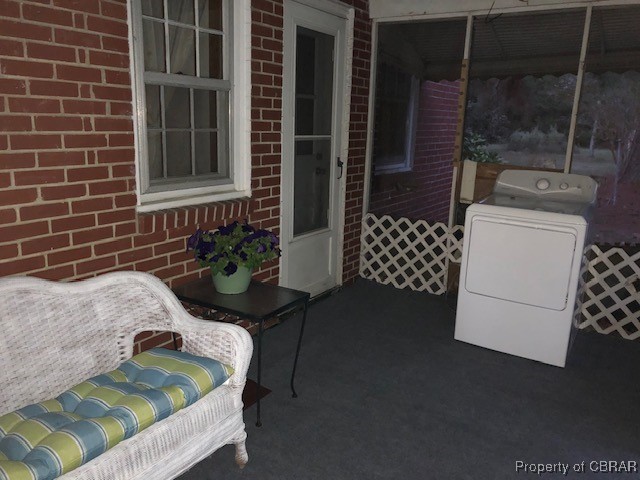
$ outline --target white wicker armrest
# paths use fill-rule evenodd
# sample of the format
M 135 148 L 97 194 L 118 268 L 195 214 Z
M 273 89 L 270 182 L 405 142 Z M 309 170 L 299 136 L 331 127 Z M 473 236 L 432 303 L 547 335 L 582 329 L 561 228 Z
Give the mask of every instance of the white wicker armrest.
M 175 319 L 175 331 L 181 334 L 183 342 L 183 350 L 196 355 L 214 358 L 233 367 L 235 372 L 230 380 L 234 385 L 243 386 L 245 382 L 247 373 L 253 350 L 253 343 L 250 334 L 243 328 L 236 325 L 222 322 L 198 319 L 186 313 Z

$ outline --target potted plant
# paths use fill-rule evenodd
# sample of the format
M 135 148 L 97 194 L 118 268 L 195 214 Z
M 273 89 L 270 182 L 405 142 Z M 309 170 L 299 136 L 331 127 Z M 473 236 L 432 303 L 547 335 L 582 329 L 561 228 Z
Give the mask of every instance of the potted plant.
M 204 231 L 199 228 L 187 241 L 187 251 L 194 251 L 195 259 L 201 266 L 210 268 L 215 288 L 219 293 L 234 294 L 241 293 L 247 290 L 254 269 L 258 267 L 264 262 L 280 256 L 279 241 L 277 236 L 270 231 L 262 229 L 256 229 L 246 222 L 242 223 L 235 221 L 228 225 L 221 225 L 214 231 Z

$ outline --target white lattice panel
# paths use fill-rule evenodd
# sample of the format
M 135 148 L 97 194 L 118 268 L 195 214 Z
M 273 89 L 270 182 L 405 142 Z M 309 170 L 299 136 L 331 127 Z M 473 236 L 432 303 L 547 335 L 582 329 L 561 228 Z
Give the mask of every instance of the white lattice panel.
M 361 243 L 360 276 L 384 284 L 391 284 L 398 288 L 408 288 L 418 291 L 424 291 L 435 294 L 446 293 L 447 269 L 448 260 L 460 257 L 461 241 L 461 232 L 456 230 L 458 236 L 452 236 L 448 226 L 443 223 L 430 224 L 424 220 L 412 221 L 405 218 L 395 219 L 386 215 L 379 218 L 372 214 L 364 216 Z
M 614 247 L 603 250 L 594 244 L 587 252 L 587 263 L 583 273 L 584 293 L 580 307 L 579 328 L 593 327 L 598 333 L 609 334 L 615 332 L 627 339 L 640 339 L 640 251 L 630 255 L 622 248 Z

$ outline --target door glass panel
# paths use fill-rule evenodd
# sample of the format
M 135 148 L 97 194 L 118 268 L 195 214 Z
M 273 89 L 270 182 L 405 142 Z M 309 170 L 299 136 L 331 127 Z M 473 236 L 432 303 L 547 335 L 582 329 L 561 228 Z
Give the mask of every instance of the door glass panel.
M 295 141 L 294 177 L 294 237 L 319 229 L 328 227 L 328 217 L 330 205 L 331 153 L 331 139 L 323 139 L 319 140 L 299 140 Z
M 189 75 L 195 75 L 195 30 L 173 26 L 169 26 L 169 33 L 170 57 L 170 73 Z
M 168 178 L 175 177 L 189 176 L 192 172 L 191 163 L 191 140 L 189 131 L 167 131 L 166 136 L 167 174 Z
M 333 79 L 333 60 L 334 40 L 332 36 L 297 26 L 296 71 L 296 116 L 295 135 L 327 135 L 331 134 Z
M 193 0 L 172 0 L 167 2 L 168 8 L 168 18 L 174 21 L 191 25 L 195 24 L 194 23 L 194 9 Z
M 146 71 L 162 72 L 166 72 L 165 63 L 165 47 L 164 26 L 160 22 L 143 19 L 144 55 L 144 63 Z

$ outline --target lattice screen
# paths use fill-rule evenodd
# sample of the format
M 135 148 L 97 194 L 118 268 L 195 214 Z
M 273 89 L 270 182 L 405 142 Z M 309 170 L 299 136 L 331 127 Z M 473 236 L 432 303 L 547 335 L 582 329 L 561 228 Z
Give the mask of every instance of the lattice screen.
M 619 247 L 612 247 L 605 250 L 595 245 L 589 248 L 587 252 L 587 263 L 583 273 L 584 290 L 578 323 L 579 328 L 593 327 L 598 333 L 609 334 L 615 332 L 628 339 L 640 339 L 640 250 L 632 254 Z
M 391 284 L 398 288 L 408 288 L 418 291 L 424 291 L 435 294 L 442 294 L 446 292 L 447 271 L 448 261 L 461 257 L 461 232 L 456 228 L 457 235 L 453 235 L 447 225 L 443 223 L 430 224 L 424 220 L 412 221 L 405 218 L 395 219 L 386 215 L 379 218 L 372 214 L 364 216 L 361 243 L 360 276 L 384 284 Z
M 436 294 L 446 293 L 448 262 L 461 262 L 463 238 L 463 226 L 456 226 L 450 229 L 443 223 L 430 224 L 425 221 L 411 221 L 405 218 L 395 219 L 389 216 L 378 217 L 367 213 L 362 222 L 360 276 L 384 284 L 391 284 L 398 288 L 404 288 Z M 601 334 L 617 333 L 628 340 L 640 339 L 640 251 L 631 254 L 619 247 L 601 248 L 594 245 L 585 249 L 586 261 L 582 271 L 581 286 L 582 293 L 577 303 L 576 323 L 580 329 L 591 327 Z

